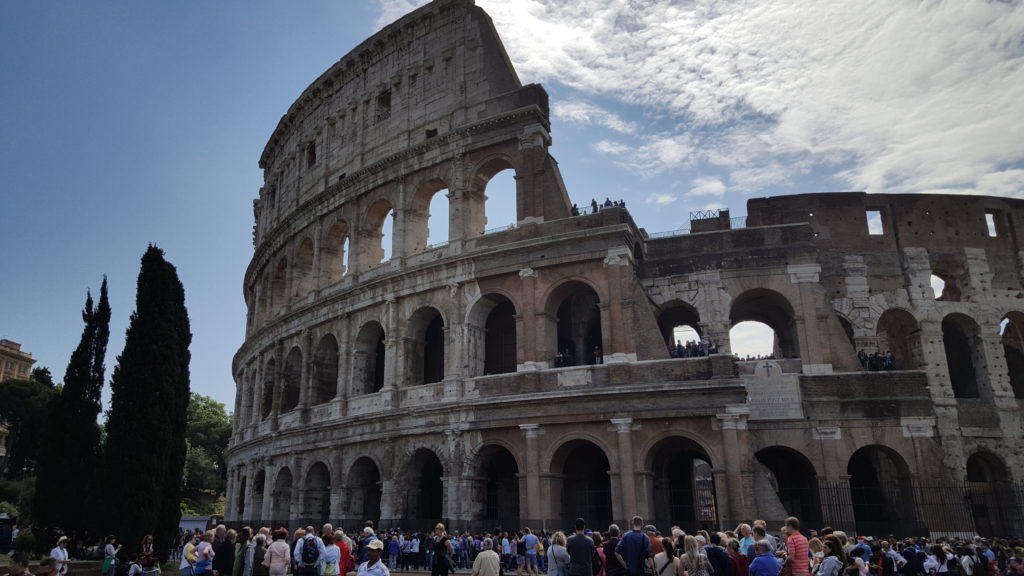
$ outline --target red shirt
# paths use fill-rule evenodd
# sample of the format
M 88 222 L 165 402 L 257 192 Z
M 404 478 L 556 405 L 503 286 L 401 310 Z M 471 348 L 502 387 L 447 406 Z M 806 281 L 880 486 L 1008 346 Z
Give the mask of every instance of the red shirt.
M 808 540 L 802 534 L 795 532 L 788 537 L 786 543 L 789 556 L 792 558 L 792 574 L 795 576 L 804 576 L 809 574 Z

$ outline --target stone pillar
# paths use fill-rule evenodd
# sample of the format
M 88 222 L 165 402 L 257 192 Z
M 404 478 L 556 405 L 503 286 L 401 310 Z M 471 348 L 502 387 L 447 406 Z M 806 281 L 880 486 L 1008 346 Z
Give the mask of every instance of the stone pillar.
M 276 481 L 275 467 L 269 462 L 265 463 L 264 489 L 261 516 L 261 520 L 268 521 L 272 520 L 279 521 L 283 519 L 272 518 L 273 510 L 274 496 L 273 492 Z
M 535 524 L 542 518 L 541 505 L 540 471 L 538 437 L 543 432 L 539 424 L 520 424 L 519 427 L 526 439 L 526 520 Z
M 743 476 L 742 463 L 745 459 L 746 451 L 746 443 L 740 441 L 740 432 L 745 431 L 747 425 L 745 408 L 741 406 L 734 407 L 726 406 L 727 413 L 717 415 L 722 433 L 722 444 L 725 461 L 725 469 L 726 491 L 729 497 L 728 514 L 725 525 L 734 526 L 743 519 L 750 517 L 750 513 L 743 490 Z M 716 493 L 719 486 L 716 482 Z
M 613 497 L 613 517 L 618 521 L 624 522 L 630 518 L 639 511 L 636 485 L 635 468 L 633 460 L 633 442 L 631 433 L 634 426 L 634 420 L 630 418 L 612 418 L 611 423 L 617 432 L 619 469 L 618 473 L 620 477 L 621 492 L 617 494 L 618 498 Z
M 278 417 L 280 413 L 282 398 L 283 372 L 285 363 L 283 342 L 278 341 L 275 346 L 275 357 L 277 360 L 274 365 L 274 371 L 272 381 L 273 388 L 272 403 L 272 408 L 270 416 L 270 427 L 272 431 L 278 431 Z
M 390 525 L 396 525 L 400 519 L 401 512 L 398 509 L 399 503 L 399 492 L 396 480 L 383 480 L 381 483 L 381 500 L 380 504 L 381 522 L 381 526 Z
M 796 330 L 798 335 L 800 356 L 803 364 L 823 364 L 825 359 L 821 329 L 819 323 L 816 291 L 820 288 L 819 281 L 821 268 L 819 264 L 800 264 L 787 266 L 791 283 L 796 287 L 799 297 L 799 301 L 790 303 L 794 306 L 795 312 Z
M 305 327 L 302 332 L 301 339 L 303 351 L 303 360 L 300 367 L 299 388 L 299 403 L 298 407 L 301 412 L 301 421 L 308 424 L 309 408 L 312 402 L 312 383 L 313 371 L 311 367 L 314 361 L 314 352 L 312 346 L 312 331 Z

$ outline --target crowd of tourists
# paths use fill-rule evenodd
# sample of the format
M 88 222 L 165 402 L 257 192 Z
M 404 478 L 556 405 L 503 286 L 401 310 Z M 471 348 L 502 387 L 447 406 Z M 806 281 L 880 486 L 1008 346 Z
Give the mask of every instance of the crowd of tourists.
M 897 369 L 894 355 L 890 352 L 881 353 L 875 352 L 868 354 L 863 350 L 858 350 L 858 359 L 863 370 L 868 371 L 885 371 Z
M 684 345 L 680 339 L 676 341 L 675 345 L 668 345 L 668 351 L 671 358 L 685 358 L 702 357 L 717 353 L 717 345 L 707 337 L 703 337 L 698 340 L 688 340 Z
M 597 214 L 602 208 L 620 207 L 625 207 L 626 204 L 624 200 L 618 200 L 614 201 L 607 197 L 603 203 L 597 200 L 592 198 L 590 205 L 590 214 Z M 575 202 L 571 209 L 571 215 L 576 216 L 586 214 L 586 206 L 580 208 Z
M 789 517 L 776 537 L 761 519 L 723 532 L 698 531 L 690 535 L 676 525 L 665 535 L 636 515 L 625 532 L 613 523 L 604 531 L 590 529 L 582 518 L 576 520 L 571 535 L 562 531 L 536 533 L 530 530 L 448 534 L 444 524 L 437 524 L 430 534 L 392 530 L 377 534 L 371 521 L 353 535 L 326 523 L 318 530 L 311 526 L 290 533 L 285 529 L 231 530 L 222 525 L 205 532 L 183 533 L 179 569 L 182 576 L 390 576 L 390 571 L 428 570 L 432 576 L 445 576 L 466 570 L 473 576 L 621 576 L 939 576 L 1024 576 L 1024 544 L 1021 540 L 940 538 L 848 537 L 844 532 L 827 527 L 802 533 L 798 518 Z M 126 570 L 118 568 L 120 547 L 112 536 L 107 539 L 101 576 L 160 576 L 151 536 L 146 537 Z M 67 537 L 63 537 L 35 574 L 65 576 L 68 570 Z M 30 575 L 25 553 L 13 553 L 8 576 Z

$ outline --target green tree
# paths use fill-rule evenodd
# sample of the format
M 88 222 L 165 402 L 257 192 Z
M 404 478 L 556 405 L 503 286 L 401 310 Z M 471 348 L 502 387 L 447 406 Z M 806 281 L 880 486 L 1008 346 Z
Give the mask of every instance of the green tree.
M 193 393 L 189 407 L 187 425 L 187 439 L 188 443 L 184 475 L 183 497 L 186 508 L 201 514 L 213 514 L 219 498 L 223 496 L 226 485 L 226 468 L 223 457 L 231 435 L 231 416 L 225 411 L 225 406 L 209 397 Z
M 45 385 L 51 388 L 55 386 L 52 377 L 52 375 L 48 367 L 39 366 L 33 369 L 31 375 L 30 379 L 37 382 Z
M 54 394 L 54 389 L 34 381 L 13 379 L 0 382 L 0 422 L 4 422 L 8 429 L 6 445 L 7 451 L 6 478 L 21 478 L 26 474 L 30 474 L 37 461 L 42 438 L 45 433 L 47 422 L 47 406 Z
M 95 472 L 100 456 L 101 438 L 97 419 L 101 410 L 101 395 L 105 379 L 104 364 L 109 336 L 109 323 L 111 315 L 107 291 L 107 282 L 105 277 L 101 283 L 99 303 L 94 308 L 91 293 L 87 293 L 85 308 L 82 315 L 85 326 L 78 346 L 72 355 L 66 370 L 62 388 L 51 404 L 49 411 L 49 426 L 41 452 L 38 470 L 34 508 L 35 525 L 38 533 L 51 535 L 58 529 L 73 537 L 84 537 L 87 530 L 87 502 L 94 488 Z M 74 478 L 75 482 L 67 482 L 67 478 Z
M 106 426 L 106 439 L 100 471 L 99 489 L 101 518 L 105 529 L 117 535 L 129 558 L 143 535 L 154 534 L 158 551 L 167 550 L 177 534 L 186 448 L 186 424 L 190 397 L 189 370 L 191 336 L 184 291 L 174 266 L 165 260 L 163 251 L 151 245 L 142 258 L 137 288 L 136 309 L 131 317 L 124 348 L 111 377 L 112 398 Z

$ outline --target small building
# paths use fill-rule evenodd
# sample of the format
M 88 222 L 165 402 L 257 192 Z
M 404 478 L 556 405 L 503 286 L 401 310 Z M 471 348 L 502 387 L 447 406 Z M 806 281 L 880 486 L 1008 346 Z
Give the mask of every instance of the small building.
M 12 379 L 21 379 L 26 380 L 30 377 L 32 366 L 36 361 L 32 357 L 30 353 L 21 351 L 21 344 L 5 339 L 0 339 L 0 381 Z

